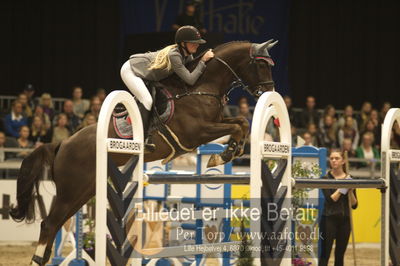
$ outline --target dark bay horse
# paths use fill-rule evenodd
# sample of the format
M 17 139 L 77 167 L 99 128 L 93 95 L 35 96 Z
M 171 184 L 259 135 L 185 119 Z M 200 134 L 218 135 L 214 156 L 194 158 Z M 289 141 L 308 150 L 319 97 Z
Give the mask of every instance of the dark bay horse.
M 233 42 L 220 45 L 214 49 L 215 58 L 209 61 L 205 71 L 194 86 L 187 88 L 187 95 L 175 100 L 175 113 L 168 125 L 175 134 L 183 146 L 191 150 L 220 137 L 231 134 L 227 149 L 222 153 L 210 159 L 209 166 L 225 163 L 241 155 L 244 142 L 250 126 L 244 117 L 226 118 L 222 115 L 224 100 L 228 91 L 235 84 L 245 86 L 249 92 L 256 97 L 260 96 L 262 92 L 275 89 L 271 73 L 272 60 L 269 55 L 268 50 L 276 43 L 271 40 L 261 44 L 254 44 L 247 42 Z M 35 219 L 33 195 L 38 192 L 38 185 L 44 165 L 50 165 L 56 188 L 56 197 L 48 215 L 42 222 L 40 236 L 34 257 L 31 262 L 35 265 L 44 265 L 49 260 L 55 235 L 64 223 L 73 215 L 91 198 L 95 196 L 96 148 L 96 125 L 92 125 L 81 130 L 60 144 L 46 144 L 33 151 L 22 163 L 17 183 L 17 198 L 18 206 L 11 208 L 10 215 L 17 221 L 25 220 L 29 222 Z M 145 154 L 145 161 L 152 161 L 167 158 L 173 159 L 175 155 L 171 156 L 171 148 L 156 132 L 152 138 L 157 147 L 154 153 Z M 172 76 L 161 82 L 175 95 L 184 93 L 176 77 Z M 119 155 L 112 158 L 117 164 L 122 165 L 130 158 L 126 155 Z M 109 137 L 117 137 L 112 126 L 110 126 Z

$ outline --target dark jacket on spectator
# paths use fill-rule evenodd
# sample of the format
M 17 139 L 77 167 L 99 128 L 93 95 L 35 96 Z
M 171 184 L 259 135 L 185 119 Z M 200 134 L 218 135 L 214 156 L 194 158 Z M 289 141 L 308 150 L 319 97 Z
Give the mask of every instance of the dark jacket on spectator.
M 10 136 L 17 138 L 19 137 L 19 129 L 23 126 L 27 125 L 27 118 L 25 117 L 20 118 L 22 119 L 17 120 L 13 120 L 12 118 L 12 114 L 9 114 L 5 116 L 4 124 L 6 132 L 7 135 Z
M 313 123 L 317 125 L 318 125 L 319 119 L 319 115 L 317 111 L 317 110 L 313 109 L 315 110 L 309 111 L 308 109 L 304 109 L 303 112 L 300 113 L 299 118 L 299 124 L 298 126 L 302 128 L 306 128 L 308 124 Z

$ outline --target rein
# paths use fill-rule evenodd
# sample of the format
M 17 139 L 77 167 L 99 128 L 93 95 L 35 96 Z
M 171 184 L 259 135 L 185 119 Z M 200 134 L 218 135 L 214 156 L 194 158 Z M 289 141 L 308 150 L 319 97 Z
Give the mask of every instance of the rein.
M 186 91 L 186 93 L 178 94 L 173 97 L 168 98 L 168 100 L 174 99 L 178 100 L 186 96 L 196 95 L 205 96 L 209 96 L 217 98 L 221 103 L 223 98 L 227 98 L 231 91 L 241 86 L 243 90 L 247 90 L 251 94 L 256 97 L 260 97 L 263 92 L 261 89 L 257 90 L 251 90 L 251 88 L 255 88 L 265 86 L 263 85 L 270 86 L 274 86 L 274 81 L 264 81 L 260 82 L 253 86 L 246 85 L 234 70 L 230 67 L 228 63 L 221 58 L 214 55 L 214 59 L 223 64 L 233 75 L 235 79 L 231 84 L 230 89 L 221 97 L 220 95 L 206 92 L 190 92 Z M 260 60 L 264 60 L 270 62 L 266 59 L 271 59 L 263 56 L 261 57 L 251 57 L 251 64 L 255 64 L 256 61 Z

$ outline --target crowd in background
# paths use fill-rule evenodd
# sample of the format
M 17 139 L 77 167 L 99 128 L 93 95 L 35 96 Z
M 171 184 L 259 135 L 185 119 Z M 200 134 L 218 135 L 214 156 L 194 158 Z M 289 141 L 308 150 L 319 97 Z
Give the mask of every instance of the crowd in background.
M 56 110 L 50 94 L 44 93 L 37 98 L 35 96 L 35 90 L 33 86 L 28 84 L 17 96 L 8 110 L 1 106 L 2 113 L 0 117 L 0 147 L 9 148 L 18 148 L 33 149 L 45 143 L 57 143 L 67 138 L 84 127 L 96 123 L 100 111 L 101 105 L 106 96 L 106 91 L 103 89 L 98 89 L 96 95 L 94 95 L 88 100 L 83 98 L 83 89 L 78 86 L 72 88 L 70 99 L 66 99 L 63 103 L 61 111 Z M 9 152 L 0 152 L 0 162 L 9 159 L 19 158 L 22 159 L 27 156 L 28 152 L 13 153 Z
M 96 123 L 102 103 L 106 96 L 106 90 L 98 89 L 96 94 L 88 100 L 83 98 L 83 89 L 78 86 L 71 88 L 71 98 L 64 101 L 60 112 L 54 109 L 51 94 L 45 93 L 35 98 L 35 88 L 31 85 L 27 85 L 17 96 L 8 111 L 0 107 L 3 113 L 0 117 L 0 147 L 19 148 L 35 148 L 45 143 L 57 143 L 67 138 L 84 127 Z M 369 159 L 379 159 L 380 152 L 381 125 L 387 112 L 392 106 L 386 101 L 379 110 L 374 108 L 370 102 L 364 102 L 360 111 L 355 112 L 352 105 L 347 105 L 340 116 L 333 105 L 327 105 L 322 113 L 316 109 L 316 99 L 312 96 L 307 97 L 304 108 L 299 111 L 292 107 L 292 99 L 288 96 L 284 96 L 292 127 L 293 143 L 297 142 L 297 136 L 301 136 L 304 140 L 306 145 L 336 149 L 346 150 L 350 158 L 353 157 Z M 252 119 L 252 113 L 246 97 L 242 97 L 238 100 L 236 108 L 232 109 L 225 108 L 225 115 L 231 116 L 242 115 L 251 123 Z M 400 149 L 400 126 L 395 123 L 392 144 L 393 148 Z M 274 139 L 279 139 L 277 128 L 278 124 L 271 121 L 268 126 L 269 138 Z M 15 153 L 2 153 L 0 155 L 0 162 L 12 157 L 23 158 L 28 154 L 27 152 Z
M 359 111 L 355 111 L 353 105 L 347 105 L 342 112 L 338 113 L 333 105 L 330 104 L 325 107 L 322 112 L 316 109 L 316 99 L 312 96 L 307 96 L 304 108 L 300 109 L 292 107 L 292 99 L 288 96 L 284 96 L 284 100 L 288 110 L 292 129 L 293 145 L 297 144 L 297 136 L 301 136 L 305 142 L 304 145 L 309 145 L 317 147 L 325 147 L 329 150 L 336 149 L 347 151 L 349 158 L 374 159 L 380 159 L 381 127 L 386 114 L 391 107 L 390 102 L 385 102 L 378 111 L 370 102 L 364 102 Z M 242 115 L 246 117 L 251 124 L 252 117 L 246 97 L 241 97 L 238 102 L 238 111 L 235 115 Z M 400 149 L 400 126 L 395 122 L 391 142 L 392 148 Z M 278 125 L 271 120 L 268 125 L 268 130 L 269 134 L 266 138 L 275 139 L 279 139 L 277 127 Z M 366 166 L 365 163 L 357 163 L 358 167 Z

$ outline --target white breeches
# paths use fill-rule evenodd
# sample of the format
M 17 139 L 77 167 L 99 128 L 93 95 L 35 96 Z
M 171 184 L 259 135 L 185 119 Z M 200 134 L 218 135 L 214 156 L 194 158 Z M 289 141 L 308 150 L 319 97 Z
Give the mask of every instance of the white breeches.
M 130 91 L 144 106 L 150 112 L 153 102 L 151 95 L 145 84 L 141 78 L 135 75 L 131 68 L 129 60 L 125 62 L 121 68 L 120 74 L 123 81 Z

